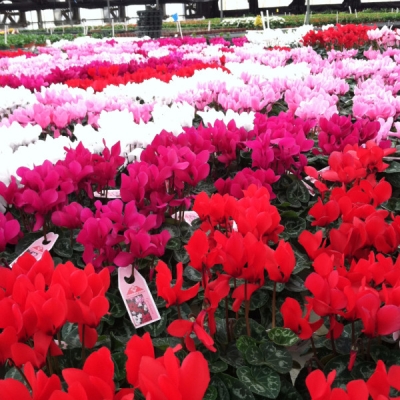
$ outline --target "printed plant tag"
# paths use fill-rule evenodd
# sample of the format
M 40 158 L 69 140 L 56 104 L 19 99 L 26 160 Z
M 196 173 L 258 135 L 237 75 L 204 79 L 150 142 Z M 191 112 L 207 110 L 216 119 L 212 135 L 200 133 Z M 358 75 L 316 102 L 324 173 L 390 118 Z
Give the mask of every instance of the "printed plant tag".
M 99 198 L 116 199 L 122 198 L 121 197 L 119 188 L 114 190 L 108 190 L 107 193 L 107 197 L 105 193 L 104 195 L 96 191 L 95 193 L 94 191 L 94 197 Z
M 186 222 L 190 225 L 191 225 L 193 221 L 199 218 L 199 215 L 194 211 L 186 211 L 183 213 L 185 222 Z M 172 218 L 177 219 L 179 218 L 179 214 L 178 213 L 174 213 L 176 214 L 171 215 Z
M 44 251 L 50 251 L 51 249 L 54 245 L 59 236 L 60 235 L 51 232 L 46 235 L 48 243 L 43 245 L 44 237 L 42 237 L 38 239 L 34 242 L 15 259 L 10 265 L 11 269 L 14 263 L 16 263 L 17 259 L 27 252 L 29 252 L 37 261 L 40 260 L 43 255 Z
M 132 272 L 133 267 L 129 266 L 127 267 L 118 269 L 118 286 L 123 300 L 127 309 L 130 318 L 135 328 L 139 328 L 159 320 L 161 319 L 160 315 L 150 291 L 145 280 L 141 274 L 134 268 L 134 275 L 135 281 L 131 284 L 127 283 L 125 279 L 130 277 Z
M 302 180 L 302 182 L 307 189 L 311 196 L 315 196 L 315 192 L 313 188 L 308 184 L 304 181 L 306 180 Z

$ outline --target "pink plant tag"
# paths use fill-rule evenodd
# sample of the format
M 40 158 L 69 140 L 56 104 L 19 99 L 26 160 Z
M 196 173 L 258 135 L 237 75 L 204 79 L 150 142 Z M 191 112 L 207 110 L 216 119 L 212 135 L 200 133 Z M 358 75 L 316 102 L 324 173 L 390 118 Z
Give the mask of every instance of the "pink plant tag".
M 315 192 L 313 188 L 303 180 L 302 182 L 307 189 L 311 196 L 315 196 Z
M 94 191 L 94 197 L 99 198 L 116 199 L 122 198 L 121 197 L 119 188 L 114 190 L 108 190 L 107 193 L 107 197 L 104 193 L 104 195 L 96 191 L 95 193 Z
M 44 237 L 42 237 L 38 239 L 34 242 L 18 256 L 18 258 L 13 261 L 10 265 L 11 268 L 17 261 L 19 257 L 20 257 L 27 252 L 28 252 L 38 261 L 42 258 L 43 254 L 46 250 L 49 251 L 51 250 L 59 236 L 60 235 L 51 232 L 46 235 L 48 243 L 44 244 Z
M 199 218 L 199 215 L 194 211 L 186 211 L 183 213 L 185 222 L 187 222 L 190 226 L 194 220 Z M 178 213 L 174 213 L 176 214 L 171 215 L 172 218 L 177 219 L 179 218 L 179 214 Z
M 141 274 L 134 268 L 134 275 L 135 281 L 131 284 L 127 283 L 125 279 L 131 277 L 132 270 L 130 266 L 118 269 L 118 286 L 123 300 L 127 309 L 130 318 L 135 328 L 138 328 L 152 323 L 161 319 L 160 315 L 150 291 L 145 280 Z

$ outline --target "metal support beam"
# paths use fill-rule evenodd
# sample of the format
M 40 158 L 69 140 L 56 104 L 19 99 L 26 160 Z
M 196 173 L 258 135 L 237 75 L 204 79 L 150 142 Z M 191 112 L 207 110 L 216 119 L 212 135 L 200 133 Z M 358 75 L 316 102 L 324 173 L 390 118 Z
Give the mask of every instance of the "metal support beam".
M 42 14 L 41 10 L 36 10 L 37 14 L 38 27 L 39 29 L 43 29 L 43 23 Z

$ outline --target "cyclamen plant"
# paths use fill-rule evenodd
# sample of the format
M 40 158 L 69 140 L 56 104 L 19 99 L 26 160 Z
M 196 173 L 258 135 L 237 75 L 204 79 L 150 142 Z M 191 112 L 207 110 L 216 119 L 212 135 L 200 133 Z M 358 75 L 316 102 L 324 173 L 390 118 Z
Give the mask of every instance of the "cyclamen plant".
M 389 158 L 397 151 L 387 139 L 398 135 L 390 130 L 397 113 L 394 98 L 397 91 L 394 82 L 389 93 L 382 91 L 380 80 L 352 83 L 350 68 L 334 72 L 343 77 L 324 83 L 315 75 L 304 76 L 283 95 L 276 80 L 270 84 L 242 70 L 243 81 L 251 84 L 251 90 L 226 89 L 228 80 L 203 86 L 193 97 L 197 103 L 190 113 L 209 107 L 242 111 L 231 121 L 202 122 L 198 113 L 192 126 L 182 128 L 183 133 L 161 131 L 134 162 L 125 167 L 127 151 L 118 143 L 95 153 L 81 144 L 67 151 L 65 159 L 21 169 L 8 185 L 0 184 L 0 193 L 8 204 L 0 228 L 1 267 L 0 272 L 0 362 L 2 366 L 0 392 L 7 399 L 77 400 L 104 399 L 245 399 L 381 399 L 398 397 L 400 306 L 398 299 L 399 265 L 397 251 L 400 239 L 398 194 L 400 165 Z M 187 62 L 180 66 L 181 56 L 151 59 L 142 70 L 136 61 L 118 66 L 100 62 L 56 71 L 46 78 L 106 91 L 106 84 L 152 77 L 170 80 L 173 74 L 190 76 L 207 65 L 217 74 L 217 67 L 249 56 L 248 49 L 238 53 L 221 40 L 221 53 L 210 63 Z M 8 119 L 40 124 L 46 135 L 70 135 L 67 129 L 83 119 L 97 129 L 100 100 L 71 112 L 50 104 L 55 94 L 47 90 L 37 96 L 44 103 L 11 113 Z M 146 279 L 162 319 L 135 330 L 117 290 L 117 269 L 133 264 Z M 331 67 L 332 60 L 347 60 L 358 51 L 330 52 L 325 60 L 310 49 L 286 49 L 280 56 L 273 49 L 268 59 L 279 64 L 309 62 L 316 70 Z M 61 235 L 51 251 L 38 262 L 26 253 L 10 269 L 6 266 L 34 240 L 50 229 Z M 291 354 L 300 342 L 308 356 L 295 381 L 289 375 L 296 365 Z M 27 80 L 31 88 L 47 83 L 42 77 L 6 77 L 1 80 L 17 86 Z M 153 103 L 130 108 L 136 123 L 143 116 L 148 123 Z M 344 28 L 329 34 L 344 45 L 354 44 L 354 35 Z M 394 49 L 383 54 L 368 50 L 365 57 L 377 58 L 376 65 L 384 66 L 383 58 L 397 54 Z M 160 44 L 139 42 L 135 50 L 143 57 Z M 108 201 L 107 189 L 118 185 L 122 199 Z M 347 99 L 354 95 L 354 117 L 348 116 Z M 93 201 L 94 190 L 102 191 L 102 200 Z M 383 102 L 372 106 L 375 91 Z M 204 40 L 192 41 L 200 49 L 205 48 Z M 367 68 L 359 72 L 361 77 L 373 74 Z M 180 94 L 180 100 L 190 98 L 190 91 Z M 128 145 L 146 147 L 137 140 Z M 166 46 L 176 43 L 165 39 Z

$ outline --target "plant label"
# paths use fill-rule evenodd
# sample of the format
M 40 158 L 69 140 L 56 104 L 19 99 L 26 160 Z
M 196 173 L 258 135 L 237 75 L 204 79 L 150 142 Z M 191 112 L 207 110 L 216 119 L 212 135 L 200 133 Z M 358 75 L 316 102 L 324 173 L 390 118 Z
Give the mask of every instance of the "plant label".
M 120 267 L 118 270 L 118 287 L 128 312 L 130 318 L 135 328 L 143 327 L 144 326 L 157 321 L 161 319 L 159 312 L 155 304 L 154 300 L 145 280 L 141 274 L 133 267 L 128 266 L 124 268 Z M 130 278 L 133 270 L 134 277 L 134 283 L 128 283 L 125 278 Z
M 114 189 L 116 190 L 110 190 L 106 191 L 106 194 L 102 194 L 96 191 L 95 193 L 94 191 L 94 197 L 98 198 L 117 199 L 121 198 L 119 189 Z
M 44 243 L 44 237 L 42 237 L 38 239 L 34 242 L 17 257 L 10 265 L 11 268 L 17 261 L 19 257 L 20 257 L 27 252 L 29 252 L 38 262 L 42 257 L 44 252 L 46 251 L 50 251 L 51 249 L 54 245 L 59 236 L 59 235 L 52 232 L 51 232 L 46 235 L 47 237 L 47 243 Z

